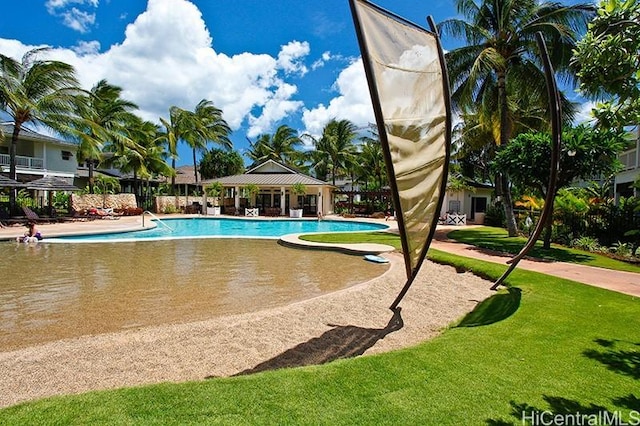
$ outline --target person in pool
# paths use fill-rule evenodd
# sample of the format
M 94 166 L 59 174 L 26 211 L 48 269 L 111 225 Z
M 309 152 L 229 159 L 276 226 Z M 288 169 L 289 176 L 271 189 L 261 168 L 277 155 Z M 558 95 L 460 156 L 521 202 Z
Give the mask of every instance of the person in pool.
M 42 235 L 38 230 L 35 222 L 31 221 L 26 224 L 28 229 L 24 236 L 18 237 L 17 241 L 26 243 L 33 242 L 37 242 L 43 239 Z

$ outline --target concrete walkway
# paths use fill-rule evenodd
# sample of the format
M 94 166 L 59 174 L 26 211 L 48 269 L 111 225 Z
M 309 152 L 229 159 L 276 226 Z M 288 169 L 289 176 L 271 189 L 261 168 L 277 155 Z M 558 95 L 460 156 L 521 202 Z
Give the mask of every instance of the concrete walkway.
M 78 235 L 94 233 L 120 232 L 138 230 L 143 229 L 142 224 L 142 216 L 121 216 L 116 219 L 98 219 L 83 221 L 71 221 L 59 223 L 48 223 L 36 224 L 37 228 L 45 238 L 49 238 L 66 235 Z M 0 241 L 5 240 L 14 240 L 18 237 L 23 236 L 27 230 L 26 226 L 16 225 L 0 228 Z M 150 217 L 145 216 L 145 227 L 154 226 Z
M 619 271 L 570 263 L 540 260 L 524 259 L 518 263 L 517 268 L 543 273 L 626 294 L 640 298 L 640 274 L 636 273 Z M 495 263 L 505 264 L 513 255 L 480 248 L 455 241 L 445 237 L 454 227 L 439 227 L 431 244 L 432 248 L 453 254 Z

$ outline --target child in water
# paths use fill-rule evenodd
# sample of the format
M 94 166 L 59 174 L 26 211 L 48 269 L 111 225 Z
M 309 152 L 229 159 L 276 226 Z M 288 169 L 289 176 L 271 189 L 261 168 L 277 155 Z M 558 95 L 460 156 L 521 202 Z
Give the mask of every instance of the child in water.
M 18 237 L 17 240 L 19 242 L 29 243 L 30 242 L 37 242 L 43 239 L 41 233 L 37 230 L 35 222 L 30 222 L 26 225 L 28 228 L 28 230 L 23 237 Z

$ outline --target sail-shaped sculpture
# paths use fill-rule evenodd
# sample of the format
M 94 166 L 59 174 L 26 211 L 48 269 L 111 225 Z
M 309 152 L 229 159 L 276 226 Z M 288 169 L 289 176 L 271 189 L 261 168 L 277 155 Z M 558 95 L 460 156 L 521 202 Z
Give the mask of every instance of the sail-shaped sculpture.
M 400 233 L 408 281 L 390 308 L 395 309 L 413 282 L 425 258 L 436 227 L 445 191 L 449 159 L 451 132 L 450 92 L 443 51 L 433 21 L 429 20 L 431 31 L 422 28 L 365 0 L 350 0 L 351 7 L 384 155 Z

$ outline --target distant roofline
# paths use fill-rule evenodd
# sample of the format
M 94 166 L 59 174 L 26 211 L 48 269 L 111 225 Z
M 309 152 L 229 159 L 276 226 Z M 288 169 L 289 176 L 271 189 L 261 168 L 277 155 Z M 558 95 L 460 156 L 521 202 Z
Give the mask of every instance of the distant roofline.
M 72 146 L 77 148 L 78 144 L 72 141 L 68 141 L 50 136 L 39 133 L 30 128 L 26 125 L 22 124 L 19 138 L 29 139 L 29 140 L 45 142 L 68 146 Z M 6 128 L 6 130 L 3 129 L 5 139 L 10 139 L 13 132 L 15 126 L 15 122 L 1 122 L 0 127 Z

